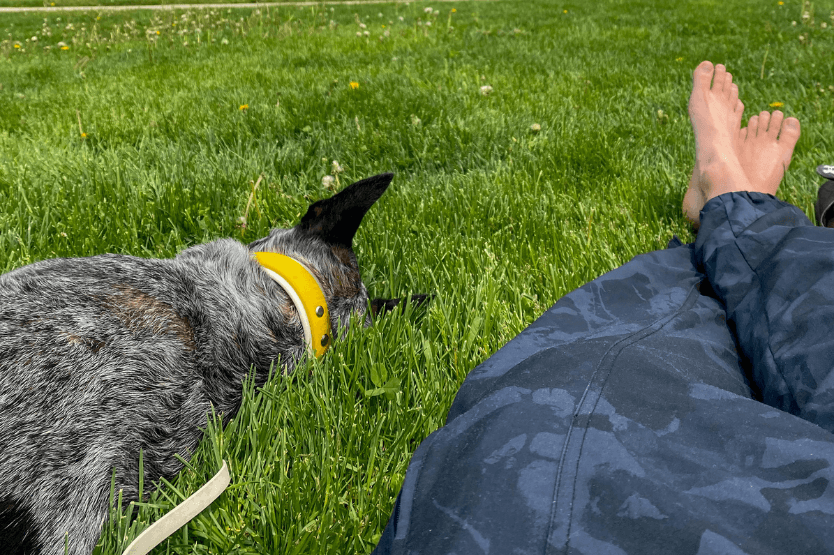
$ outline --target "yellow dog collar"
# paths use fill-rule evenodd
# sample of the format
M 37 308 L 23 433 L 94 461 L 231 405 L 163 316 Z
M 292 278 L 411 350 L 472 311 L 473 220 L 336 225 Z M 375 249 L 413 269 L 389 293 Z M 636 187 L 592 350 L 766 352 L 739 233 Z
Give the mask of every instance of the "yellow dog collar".
M 254 256 L 269 276 L 285 290 L 292 300 L 300 315 L 304 332 L 305 343 L 317 358 L 322 356 L 329 346 L 331 337 L 329 315 L 325 297 L 321 287 L 314 275 L 301 263 L 285 255 L 269 252 L 255 252 Z

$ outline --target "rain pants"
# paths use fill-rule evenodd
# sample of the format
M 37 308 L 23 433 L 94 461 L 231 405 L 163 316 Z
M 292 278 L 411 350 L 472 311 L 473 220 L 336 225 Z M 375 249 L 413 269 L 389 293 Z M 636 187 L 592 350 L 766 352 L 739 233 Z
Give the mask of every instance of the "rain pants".
M 711 199 L 703 209 L 696 242 L 685 245 L 675 238 L 666 250 L 644 254 L 563 297 L 531 325 L 468 375 L 448 413 L 446 425 L 425 439 L 414 454 L 392 514 L 375 553 L 413 555 L 464 554 L 834 554 L 834 274 L 834 230 L 814 226 L 798 208 L 761 193 L 728 193 Z

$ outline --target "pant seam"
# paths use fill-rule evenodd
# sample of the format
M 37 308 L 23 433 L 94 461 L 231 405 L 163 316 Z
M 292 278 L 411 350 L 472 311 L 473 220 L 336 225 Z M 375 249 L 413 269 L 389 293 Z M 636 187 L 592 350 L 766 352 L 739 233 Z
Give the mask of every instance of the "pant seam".
M 578 470 L 585 438 L 590 424 L 590 418 L 594 413 L 600 398 L 617 359 L 625 348 L 659 331 L 682 312 L 692 307 L 700 296 L 697 285 L 694 285 L 680 307 L 673 313 L 658 319 L 648 325 L 620 340 L 610 347 L 602 357 L 578 403 L 564 443 L 557 474 L 549 524 L 546 535 L 545 553 L 553 553 L 557 551 L 568 551 L 578 476 Z M 568 514 L 563 539 L 557 547 L 549 540 L 556 518 L 566 510 Z M 575 461 L 571 486 L 565 495 L 560 495 L 560 485 L 564 478 L 564 471 L 568 466 L 567 459 L 570 457 L 571 461 Z M 591 402 L 590 411 L 583 415 L 583 405 L 587 406 Z M 573 443 L 571 439 L 574 433 L 582 433 Z M 572 447 L 578 451 L 571 457 L 569 452 Z M 575 432 L 581 428 L 583 432 Z

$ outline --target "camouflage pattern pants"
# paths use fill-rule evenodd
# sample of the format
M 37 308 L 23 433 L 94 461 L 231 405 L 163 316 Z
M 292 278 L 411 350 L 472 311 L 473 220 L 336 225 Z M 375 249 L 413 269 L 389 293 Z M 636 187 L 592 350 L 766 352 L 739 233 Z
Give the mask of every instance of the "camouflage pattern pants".
M 446 425 L 429 436 L 414 453 L 392 515 L 375 552 L 381 554 L 743 554 L 834 554 L 834 301 L 834 230 L 814 226 L 799 209 L 762 193 L 729 193 L 712 199 L 704 208 L 697 242 L 685 246 L 675 239 L 666 250 L 644 254 L 565 296 L 525 330 L 467 376 L 449 412 Z

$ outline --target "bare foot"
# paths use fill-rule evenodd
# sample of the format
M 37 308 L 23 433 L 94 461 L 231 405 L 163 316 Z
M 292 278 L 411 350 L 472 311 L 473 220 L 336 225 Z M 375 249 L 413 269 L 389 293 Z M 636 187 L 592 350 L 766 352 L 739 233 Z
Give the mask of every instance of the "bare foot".
M 771 114 L 765 110 L 757 116 L 751 117 L 746 128 L 740 129 L 737 154 L 741 165 L 753 190 L 775 195 L 784 174 L 791 161 L 793 150 L 800 136 L 800 123 L 795 117 L 784 118 L 783 112 L 776 110 Z
M 689 102 L 689 112 L 696 140 L 696 161 L 688 189 L 685 195 L 682 208 L 684 213 L 697 229 L 700 222 L 700 211 L 709 199 L 729 190 L 745 190 L 750 186 L 736 154 L 742 143 L 739 129 L 744 107 L 738 99 L 738 87 L 732 83 L 732 76 L 722 64 L 714 66 L 708 61 L 704 61 L 693 72 L 693 87 Z

